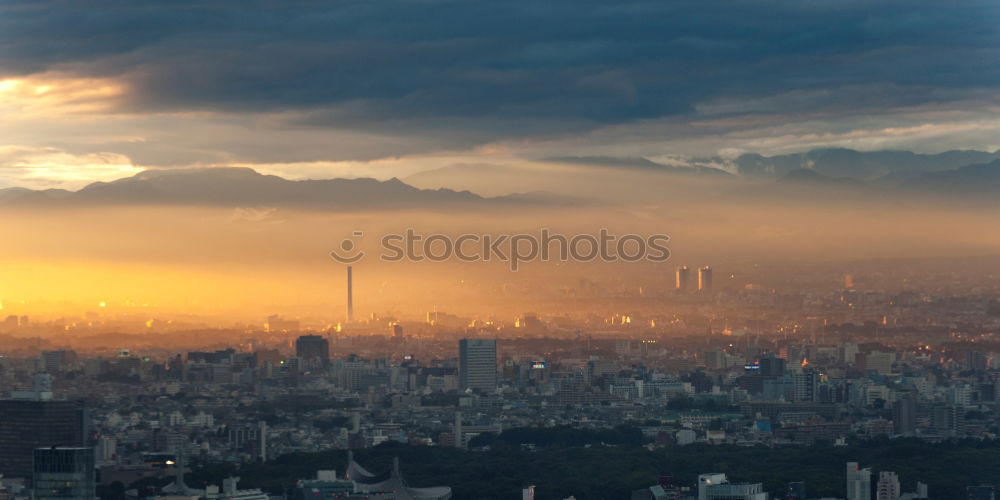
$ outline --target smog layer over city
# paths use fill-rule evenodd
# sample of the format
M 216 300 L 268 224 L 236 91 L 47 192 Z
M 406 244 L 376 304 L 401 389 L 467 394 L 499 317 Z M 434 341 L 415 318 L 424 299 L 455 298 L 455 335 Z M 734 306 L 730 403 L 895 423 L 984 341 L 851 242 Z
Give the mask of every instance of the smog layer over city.
M 390 0 L 73 2 L 0 0 L 0 500 L 918 500 L 993 500 L 1000 481 L 1000 2 L 992 1 L 576 1 Z

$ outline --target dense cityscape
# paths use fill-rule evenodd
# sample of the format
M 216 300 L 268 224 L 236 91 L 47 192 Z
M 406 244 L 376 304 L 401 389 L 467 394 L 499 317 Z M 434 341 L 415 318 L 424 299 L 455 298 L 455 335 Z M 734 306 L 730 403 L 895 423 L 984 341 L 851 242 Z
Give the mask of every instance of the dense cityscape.
M 462 450 L 486 455 L 499 448 L 537 454 L 547 449 L 609 447 L 668 456 L 698 447 L 831 450 L 915 440 L 928 444 L 997 442 L 1000 425 L 995 410 L 1000 398 L 1000 295 L 993 282 L 968 295 L 859 288 L 862 276 L 843 275 L 838 287 L 819 291 L 763 290 L 750 284 L 737 288 L 715 289 L 711 267 L 677 266 L 659 295 L 632 299 L 636 305 L 612 314 L 525 314 L 509 319 L 478 319 L 434 310 L 419 319 L 355 315 L 352 293 L 339 323 L 316 328 L 274 314 L 241 330 L 136 322 L 129 314 L 116 316 L 111 305 L 72 323 L 10 315 L 3 321 L 0 384 L 7 396 L 0 403 L 0 460 L 4 498 L 26 498 L 51 484 L 38 465 L 63 459 L 97 472 L 95 481 L 81 471 L 75 487 L 93 489 L 102 499 L 310 497 L 316 491 L 346 498 L 478 498 L 482 493 L 435 482 L 434 472 L 402 481 L 402 473 L 419 465 L 400 460 L 374 475 L 347 455 L 338 455 L 334 469 L 313 469 L 308 477 L 252 476 L 240 470 L 343 450 L 382 450 L 387 458 L 398 446 Z M 616 498 L 803 498 L 892 499 L 955 498 L 954 480 L 936 484 L 934 475 L 853 460 L 829 466 L 822 478 L 803 477 L 776 487 L 773 477 L 731 477 L 723 472 L 663 469 L 613 492 Z M 587 493 L 539 472 L 536 481 L 557 491 L 527 483 L 516 486 L 526 498 Z M 969 499 L 991 498 L 1000 476 L 993 472 L 960 486 Z M 588 293 L 605 294 L 599 284 L 587 284 Z M 236 489 L 238 475 L 249 489 Z
M 1000 482 L 1000 0 L 280 0 L 0 0 L 0 500 L 996 500 Z

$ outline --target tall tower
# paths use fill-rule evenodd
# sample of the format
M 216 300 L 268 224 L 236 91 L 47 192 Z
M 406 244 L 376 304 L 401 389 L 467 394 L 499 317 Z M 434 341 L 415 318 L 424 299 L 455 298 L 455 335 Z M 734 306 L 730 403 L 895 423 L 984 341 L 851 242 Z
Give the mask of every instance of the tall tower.
M 698 269 L 698 291 L 711 291 L 712 287 L 712 267 L 706 266 Z
M 675 289 L 678 291 L 688 291 L 690 284 L 690 270 L 688 266 L 679 266 L 676 268 L 675 285 Z
M 353 295 L 352 266 L 347 266 L 347 322 L 353 322 Z

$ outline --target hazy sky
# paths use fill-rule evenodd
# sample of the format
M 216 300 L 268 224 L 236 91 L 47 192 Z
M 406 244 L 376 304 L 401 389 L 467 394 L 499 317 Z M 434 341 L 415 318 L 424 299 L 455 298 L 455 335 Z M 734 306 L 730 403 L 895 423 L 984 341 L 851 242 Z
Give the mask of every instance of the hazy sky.
M 999 149 L 1000 4 L 993 0 L 952 2 L 904 1 L 518 1 L 391 0 L 280 2 L 215 1 L 69 2 L 29 0 L 0 3 L 0 186 L 77 187 L 90 180 L 120 178 L 143 168 L 241 164 L 295 177 L 392 176 L 459 161 L 510 160 L 574 154 L 615 156 L 712 155 L 749 151 L 773 154 L 833 145 L 864 149 L 899 148 L 931 153 L 954 148 Z

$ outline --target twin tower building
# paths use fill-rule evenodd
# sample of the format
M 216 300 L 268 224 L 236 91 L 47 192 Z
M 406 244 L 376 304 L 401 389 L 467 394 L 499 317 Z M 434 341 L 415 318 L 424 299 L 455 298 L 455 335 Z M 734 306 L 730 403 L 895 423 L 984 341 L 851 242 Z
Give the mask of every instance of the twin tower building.
M 676 269 L 675 284 L 675 289 L 680 292 L 684 292 L 691 291 L 694 285 L 691 281 L 691 269 L 687 266 L 678 266 Z M 697 291 L 712 291 L 712 268 L 707 266 L 697 269 Z

